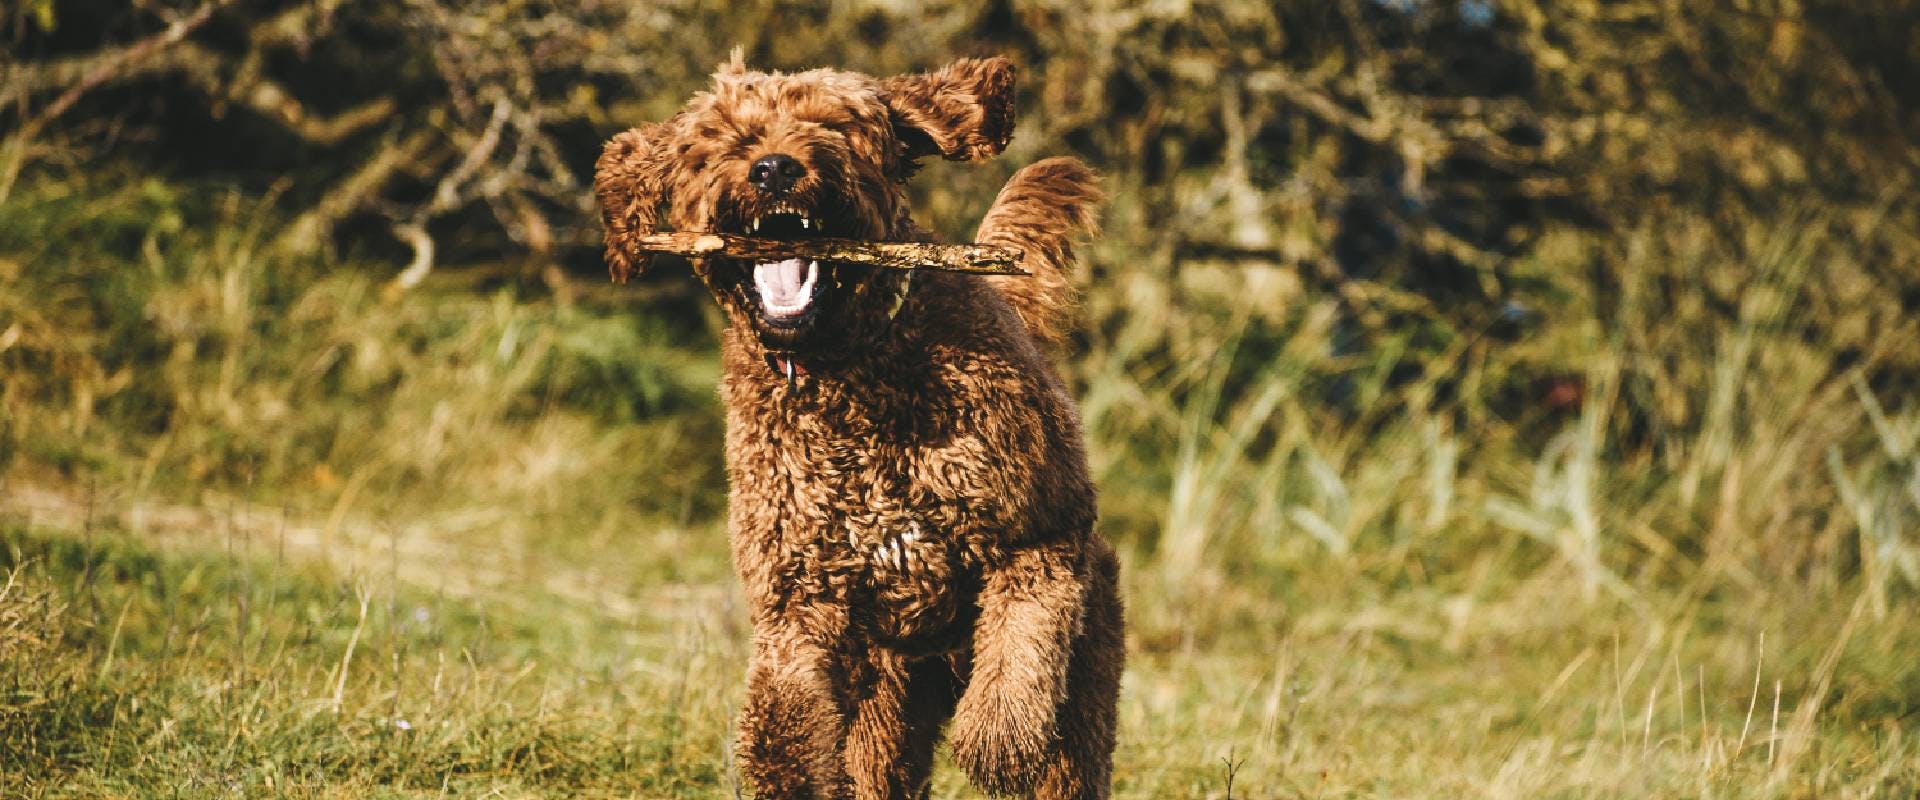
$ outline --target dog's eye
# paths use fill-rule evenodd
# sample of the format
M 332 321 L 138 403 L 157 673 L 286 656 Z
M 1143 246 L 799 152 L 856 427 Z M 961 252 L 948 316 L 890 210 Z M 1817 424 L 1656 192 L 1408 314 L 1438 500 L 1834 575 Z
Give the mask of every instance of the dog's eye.
M 844 135 L 850 132 L 854 127 L 854 121 L 849 117 L 838 116 L 814 120 L 814 124 L 827 129 Z

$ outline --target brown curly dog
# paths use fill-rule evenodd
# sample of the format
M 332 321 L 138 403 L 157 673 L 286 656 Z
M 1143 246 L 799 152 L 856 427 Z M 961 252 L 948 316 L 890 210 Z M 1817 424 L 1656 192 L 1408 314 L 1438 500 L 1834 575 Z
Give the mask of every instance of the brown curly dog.
M 937 739 L 947 719 L 952 756 L 982 790 L 1042 798 L 1106 798 L 1124 651 L 1116 556 L 1092 530 L 1097 508 L 1076 411 L 1045 350 L 1060 338 L 1071 305 L 1072 237 L 1091 230 L 1099 194 L 1092 171 L 1073 159 L 1054 157 L 1013 175 L 980 226 L 977 241 L 1021 248 L 1032 278 L 897 271 L 797 259 L 757 264 L 716 257 L 695 259 L 695 270 L 731 320 L 722 340 L 732 552 L 755 628 L 738 751 L 743 772 L 761 798 L 925 798 Z M 961 60 L 935 72 L 882 79 L 828 68 L 793 74 L 748 71 L 738 53 L 675 117 L 615 135 L 598 162 L 595 189 L 603 211 L 609 269 L 620 280 L 649 266 L 633 239 L 664 227 L 784 238 L 818 236 L 897 241 L 932 241 L 910 217 L 903 185 L 925 156 L 968 161 L 1002 152 L 1013 126 L 1014 68 L 1005 58 Z

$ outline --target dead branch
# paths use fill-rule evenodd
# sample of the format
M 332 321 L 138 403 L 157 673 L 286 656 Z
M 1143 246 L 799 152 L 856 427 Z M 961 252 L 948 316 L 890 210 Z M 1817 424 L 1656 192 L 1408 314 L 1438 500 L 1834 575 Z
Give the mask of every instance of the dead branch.
M 828 238 L 793 240 L 780 240 L 715 233 L 689 232 L 647 234 L 639 239 L 638 250 L 694 257 L 719 255 L 746 260 L 805 258 L 901 269 L 931 269 L 977 274 L 1004 275 L 1029 275 L 1027 271 L 1019 266 L 1024 254 L 1016 249 L 992 245 L 919 242 L 881 242 Z
M 215 103 L 239 103 L 283 124 L 290 133 L 313 145 L 330 146 L 394 115 L 395 103 L 389 98 L 377 98 L 329 116 L 316 115 L 304 106 L 286 87 L 262 74 L 258 68 L 230 70 L 230 58 L 185 40 L 163 50 L 136 52 L 148 43 L 108 48 L 92 54 L 10 65 L 4 73 L 11 91 L 29 95 L 63 89 L 68 93 L 94 75 L 94 80 L 117 83 L 164 74 L 175 75 Z M 257 61 L 257 53 L 241 61 Z M 51 116 L 35 121 L 43 126 Z
M 84 72 L 65 86 L 65 90 L 35 116 L 25 120 L 14 135 L 6 143 L 6 152 L 0 155 L 0 200 L 8 195 L 22 168 L 28 147 L 41 129 L 75 105 L 83 95 L 107 82 L 130 65 L 146 60 L 171 45 L 178 43 L 209 20 L 215 10 L 224 5 L 228 0 L 213 0 L 204 4 L 192 15 L 176 20 L 165 29 L 107 57 L 88 64 Z M 23 88 L 20 93 L 23 110 L 28 90 Z M 8 85 L 17 82 L 9 73 Z
M 407 242 L 414 252 L 414 258 L 407 268 L 383 289 L 383 296 L 390 300 L 411 289 L 423 281 L 432 269 L 435 249 L 434 241 L 422 225 L 411 223 L 401 223 L 392 227 L 395 236 Z
M 277 240 L 277 249 L 286 252 L 310 252 L 318 248 L 337 221 L 363 206 L 371 196 L 380 190 L 391 176 L 403 166 L 420 158 L 434 138 L 433 130 L 416 130 L 399 141 L 383 147 L 381 151 L 331 190 L 316 204 L 297 218 Z
M 153 35 L 93 65 L 79 81 L 70 86 L 34 119 L 22 126 L 22 131 L 35 131 L 70 108 L 87 92 L 98 87 L 113 77 L 128 64 L 142 61 L 166 46 L 180 41 L 208 21 L 215 10 L 225 4 L 225 0 L 217 0 L 203 5 L 192 15 L 173 22 L 167 29 Z
M 499 143 L 501 132 L 512 109 L 504 97 L 495 102 L 491 122 L 480 138 L 468 151 L 458 166 L 443 175 L 430 202 L 416 207 L 408 219 L 393 225 L 395 235 L 408 243 L 414 251 L 413 262 L 389 285 L 389 293 L 396 295 L 417 286 L 432 271 L 435 248 L 433 240 L 425 227 L 431 218 L 454 207 L 463 200 L 459 189 L 491 155 Z

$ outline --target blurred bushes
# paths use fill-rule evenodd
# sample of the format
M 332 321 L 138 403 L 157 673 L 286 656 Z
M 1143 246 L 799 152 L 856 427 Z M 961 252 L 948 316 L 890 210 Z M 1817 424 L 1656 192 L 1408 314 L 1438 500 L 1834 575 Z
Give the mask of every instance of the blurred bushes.
M 1582 568 L 1595 587 L 1615 572 L 1680 570 L 1724 552 L 1753 568 L 1849 575 L 1865 560 L 1903 564 L 1919 502 L 1912 399 L 1920 374 L 1920 203 L 1912 187 L 1920 165 L 1920 4 L 1901 0 L 1713 3 L 1381 0 L 1087 4 L 1039 0 L 987 3 L 268 2 L 137 4 L 76 0 L 16 6 L 6 26 L 4 198 L 7 404 L 58 403 L 60 429 L 77 434 L 104 401 L 129 428 L 159 435 L 196 416 L 301 429 L 302 410 L 329 399 L 445 393 L 493 398 L 478 419 L 513 420 L 515 404 L 556 397 L 600 421 L 670 409 L 685 385 L 669 345 L 713 321 L 689 281 L 668 273 L 644 287 L 639 329 L 599 294 L 571 312 L 577 280 L 598 281 L 597 224 L 585 187 L 600 141 L 628 124 L 668 116 L 735 44 L 768 69 L 832 64 L 884 75 L 971 54 L 1006 53 L 1023 66 L 1023 120 L 1009 156 L 988 165 L 934 165 L 915 184 L 922 221 L 962 238 L 1010 171 L 1044 154 L 1076 152 L 1104 170 L 1116 197 L 1089 277 L 1088 329 L 1074 360 L 1116 529 L 1195 569 L 1220 547 L 1380 554 L 1388 574 L 1470 557 L 1474 548 L 1420 539 L 1443 530 L 1472 541 L 1522 531 Z M 377 272 L 329 275 L 324 253 L 500 288 L 499 302 L 465 302 L 462 321 L 437 319 L 427 303 L 380 307 Z M 258 350 L 287 344 L 278 412 L 233 415 L 249 382 L 218 355 L 242 339 Z M 484 371 L 485 351 L 510 338 L 552 348 L 545 366 Z M 1884 531 L 1897 556 L 1838 543 L 1853 528 Z M 410 455 L 435 413 L 422 409 L 392 430 Z M 313 440 L 285 463 L 334 451 Z M 260 454 L 212 448 L 215 463 Z M 196 241 L 174 258 L 157 242 Z
M 622 421 L 679 415 L 710 406 L 715 367 L 686 344 L 694 332 L 567 303 L 522 301 L 511 283 L 487 289 L 396 298 L 383 292 L 376 276 L 270 250 L 277 217 L 265 203 L 232 190 L 197 189 L 110 173 L 16 194 L 0 217 L 0 322 L 8 345 L 0 350 L 9 445 L 23 449 L 28 461 L 78 475 L 109 473 L 145 488 L 160 473 L 162 487 L 201 484 L 234 487 L 260 480 L 276 485 L 313 479 L 329 490 L 361 471 L 400 486 L 424 480 L 474 483 L 476 490 L 522 489 L 523 474 L 492 474 L 493 464 L 463 464 L 474 451 L 509 460 L 538 445 L 539 435 L 512 432 L 539 418 Z M 684 473 L 689 480 L 708 476 L 696 467 Z
M 1133 259 L 1297 268 L 1319 285 L 1362 278 L 1405 296 L 1364 299 L 1346 292 L 1356 319 L 1434 317 L 1454 331 L 1486 324 L 1511 300 L 1538 305 L 1578 291 L 1611 301 L 1618 276 L 1531 272 L 1546 232 L 1561 226 L 1606 235 L 1612 249 L 1591 254 L 1602 265 L 1620 262 L 1629 233 L 1650 224 L 1710 236 L 1713 251 L 1745 264 L 1765 245 L 1750 230 L 1814 207 L 1854 218 L 1829 236 L 1877 279 L 1895 280 L 1897 301 L 1915 300 L 1912 181 L 1917 162 L 1907 134 L 1920 125 L 1920 69 L 1911 34 L 1920 15 L 1912 3 L 1705 4 L 1380 1 L 1094 5 L 1063 3 L 706 3 L 240 2 L 201 18 L 192 9 L 81 0 L 14 11 L 6 112 L 31 129 L 52 121 L 70 141 L 9 141 L 11 158 L 55 164 L 98 150 L 173 176 L 219 180 L 268 196 L 296 222 L 276 237 L 296 252 L 348 242 L 397 259 L 424 229 L 441 260 L 462 263 L 517 251 L 550 252 L 591 274 L 596 223 L 584 186 L 600 142 L 626 124 L 667 116 L 734 44 L 768 69 L 834 64 L 884 75 L 974 53 L 1009 53 L 1025 66 L 1026 113 L 1014 155 L 988 170 L 953 170 L 945 186 L 923 185 L 925 216 L 958 237 L 1010 168 L 1041 153 L 1074 150 L 1101 165 L 1126 194 L 1112 227 Z M 1704 286 L 1721 312 L 1743 272 Z M 40 119 L 78 84 L 91 86 L 59 120 Z M 1674 244 L 1657 237 L 1642 244 L 1679 260 Z

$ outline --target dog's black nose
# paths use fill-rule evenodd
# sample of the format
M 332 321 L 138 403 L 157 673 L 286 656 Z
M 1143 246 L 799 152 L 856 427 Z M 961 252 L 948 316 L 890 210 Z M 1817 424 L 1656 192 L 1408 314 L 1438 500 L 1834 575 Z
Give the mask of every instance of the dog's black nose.
M 806 169 L 798 160 L 783 154 L 775 154 L 763 157 L 754 162 L 749 173 L 749 181 L 767 193 L 778 194 L 789 189 L 806 173 Z

